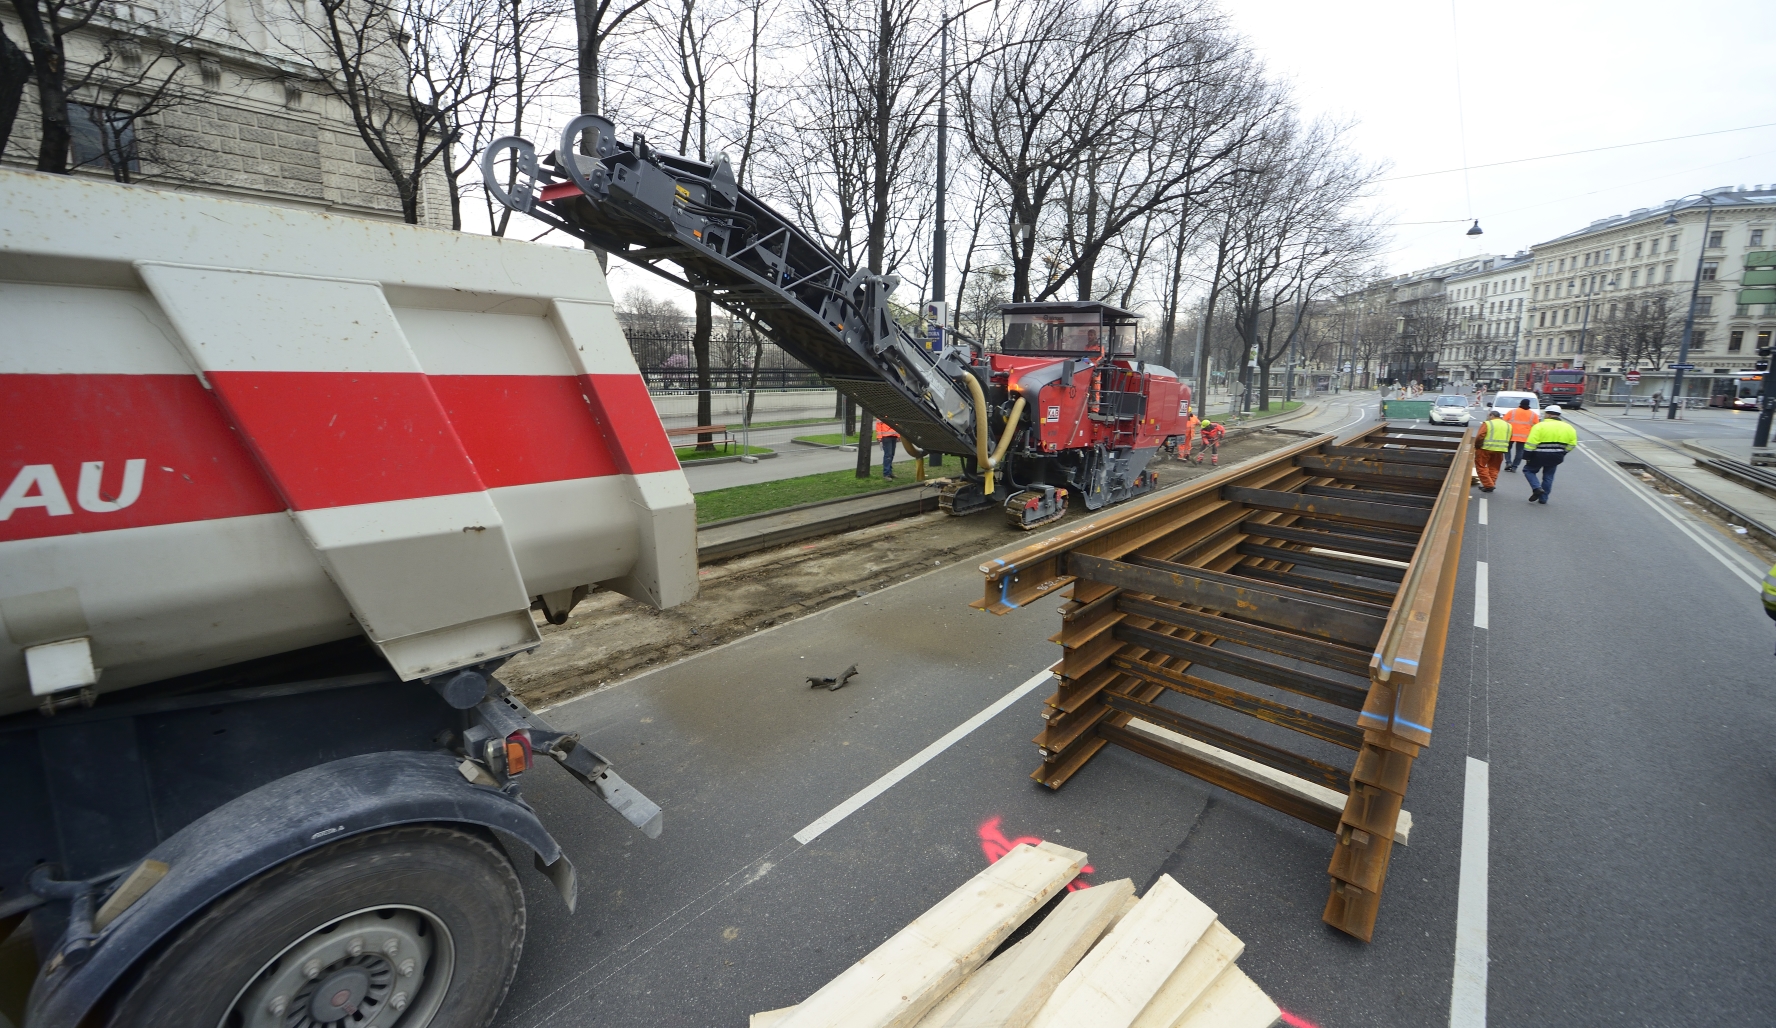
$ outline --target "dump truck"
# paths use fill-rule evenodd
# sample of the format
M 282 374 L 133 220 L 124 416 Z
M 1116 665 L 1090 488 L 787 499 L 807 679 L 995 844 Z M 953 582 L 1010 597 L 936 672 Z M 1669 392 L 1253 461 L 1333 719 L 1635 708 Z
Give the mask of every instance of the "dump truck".
M 0 170 L 0 776 L 0 938 L 28 931 L 39 963 L 22 1019 L 26 1028 L 350 1025 L 360 1028 L 484 1025 L 495 1013 L 519 960 L 526 906 L 512 862 L 528 856 L 573 908 L 577 871 L 520 791 L 527 775 L 568 773 L 647 835 L 660 833 L 661 811 L 586 743 L 529 710 L 497 678 L 501 663 L 538 645 L 540 619 L 559 624 L 590 591 L 605 588 L 665 608 L 696 591 L 695 504 L 627 346 L 593 253 L 69 177 Z

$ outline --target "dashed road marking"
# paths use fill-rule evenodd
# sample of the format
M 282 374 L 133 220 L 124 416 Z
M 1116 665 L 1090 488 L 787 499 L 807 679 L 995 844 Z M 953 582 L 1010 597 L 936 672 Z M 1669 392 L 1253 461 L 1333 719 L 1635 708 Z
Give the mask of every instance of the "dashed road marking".
M 1454 966 L 1449 1025 L 1453 1028 L 1485 1028 L 1488 974 L 1488 927 L 1489 763 L 1470 757 L 1466 761 Z

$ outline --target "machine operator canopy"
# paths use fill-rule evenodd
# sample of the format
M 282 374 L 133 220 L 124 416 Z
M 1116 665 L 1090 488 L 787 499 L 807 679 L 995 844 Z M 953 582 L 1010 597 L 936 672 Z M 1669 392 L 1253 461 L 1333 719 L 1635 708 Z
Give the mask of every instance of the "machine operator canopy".
M 1107 343 L 1109 356 L 1134 357 L 1136 348 L 1136 328 L 1140 315 L 1096 301 L 1016 303 L 1000 304 L 1003 332 L 1001 345 L 1005 352 L 1069 356 L 1104 356 Z

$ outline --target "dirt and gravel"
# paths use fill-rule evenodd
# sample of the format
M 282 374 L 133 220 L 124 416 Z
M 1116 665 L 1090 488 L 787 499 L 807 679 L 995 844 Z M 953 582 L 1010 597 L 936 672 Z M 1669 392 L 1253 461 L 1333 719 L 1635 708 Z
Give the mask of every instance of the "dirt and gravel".
M 960 519 L 935 512 L 708 564 L 701 568 L 699 597 L 663 612 L 610 591 L 596 593 L 576 606 L 566 624 L 557 627 L 538 620 L 543 642 L 534 652 L 515 658 L 503 668 L 499 677 L 531 706 L 545 706 L 615 683 L 644 670 L 826 608 L 953 562 L 977 562 L 983 554 L 1025 538 L 993 510 Z M 1289 434 L 1262 431 L 1227 442 L 1222 448 L 1222 467 L 1256 457 L 1299 439 Z M 1215 468 L 1167 461 L 1155 464 L 1161 489 L 1211 473 Z M 1087 516 L 1077 508 L 1061 524 Z

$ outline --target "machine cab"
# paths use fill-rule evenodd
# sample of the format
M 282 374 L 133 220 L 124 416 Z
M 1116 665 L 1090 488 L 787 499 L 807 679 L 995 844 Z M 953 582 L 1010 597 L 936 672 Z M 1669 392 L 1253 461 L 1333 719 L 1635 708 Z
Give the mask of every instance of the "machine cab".
M 1006 353 L 1098 359 L 1105 356 L 1131 358 L 1135 357 L 1137 314 L 1096 301 L 1011 303 L 1001 305 L 1002 331 L 1001 349 Z

